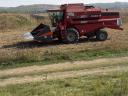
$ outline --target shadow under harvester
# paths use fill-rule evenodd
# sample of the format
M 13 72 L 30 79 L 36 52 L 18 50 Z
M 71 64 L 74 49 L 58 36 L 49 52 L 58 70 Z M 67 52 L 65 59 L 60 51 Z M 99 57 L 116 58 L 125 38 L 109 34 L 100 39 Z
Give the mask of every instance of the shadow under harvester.
M 7 45 L 2 46 L 2 48 L 13 48 L 24 49 L 29 48 L 42 47 L 48 47 L 52 46 L 63 45 L 64 43 L 57 41 L 59 40 L 55 40 L 51 42 L 40 42 L 32 41 L 28 41 L 24 42 L 26 41 L 22 42 L 18 42 L 13 44 Z M 83 38 L 79 40 L 80 41 L 74 44 L 76 44 L 90 42 L 97 42 L 99 41 L 95 38 L 87 39 L 89 38 Z M 102 42 L 101 40 L 100 42 Z

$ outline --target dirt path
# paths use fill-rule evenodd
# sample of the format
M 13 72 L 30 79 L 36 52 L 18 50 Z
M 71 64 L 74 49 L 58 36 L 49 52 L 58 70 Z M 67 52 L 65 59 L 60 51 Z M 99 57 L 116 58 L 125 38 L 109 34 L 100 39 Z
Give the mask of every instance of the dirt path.
M 21 84 L 34 82 L 45 81 L 50 80 L 63 79 L 68 78 L 81 76 L 94 75 L 105 74 L 113 72 L 121 72 L 128 71 L 128 67 L 120 67 L 122 68 L 118 67 L 114 67 L 116 68 L 105 68 L 101 69 L 97 68 L 92 70 L 84 70 L 74 71 L 60 72 L 45 74 L 34 76 L 29 76 L 21 77 L 21 78 L 19 77 L 6 79 L 4 80 L 0 80 L 0 86 L 2 87 L 8 85 Z
M 0 77 L 9 76 L 9 78 L 4 79 L 0 79 L 0 86 L 5 86 L 11 84 L 19 84 L 33 82 L 48 80 L 61 79 L 65 78 L 81 76 L 93 74 L 97 74 L 102 73 L 100 74 L 116 71 L 128 71 L 128 66 L 124 63 L 128 63 L 128 57 L 121 57 L 119 58 L 106 58 L 100 59 L 89 61 L 81 61 L 69 62 L 56 64 L 41 66 L 34 66 L 18 68 L 13 69 L 1 70 L 0 73 Z M 39 73 L 40 71 L 42 75 L 28 75 L 30 74 Z M 25 74 L 25 76 L 20 77 L 16 77 L 22 75 Z M 122 64 L 125 64 L 125 66 L 118 66 Z
M 33 73 L 38 72 L 36 73 L 41 72 L 52 72 L 67 70 L 76 69 L 85 68 L 83 69 L 88 68 L 95 66 L 93 67 L 97 66 L 97 67 L 101 66 L 105 66 L 117 64 L 117 62 L 119 63 L 128 62 L 128 57 L 120 57 L 118 58 L 105 58 L 99 59 L 88 61 L 79 61 L 71 62 L 61 63 L 48 65 L 40 66 L 35 66 L 37 65 L 33 66 L 25 67 L 10 69 L 4 70 L 0 70 L 0 77 L 2 76 L 17 75 L 26 74 Z

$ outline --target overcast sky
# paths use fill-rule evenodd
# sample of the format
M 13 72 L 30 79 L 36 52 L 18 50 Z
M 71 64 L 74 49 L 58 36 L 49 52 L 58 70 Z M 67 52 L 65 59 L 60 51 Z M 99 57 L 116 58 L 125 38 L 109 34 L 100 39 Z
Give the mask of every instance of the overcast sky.
M 128 2 L 127 0 L 0 0 L 0 7 L 12 7 L 21 5 L 25 5 L 38 4 L 56 4 L 71 3 L 86 3 L 84 4 L 91 3 L 99 3 L 114 2 Z

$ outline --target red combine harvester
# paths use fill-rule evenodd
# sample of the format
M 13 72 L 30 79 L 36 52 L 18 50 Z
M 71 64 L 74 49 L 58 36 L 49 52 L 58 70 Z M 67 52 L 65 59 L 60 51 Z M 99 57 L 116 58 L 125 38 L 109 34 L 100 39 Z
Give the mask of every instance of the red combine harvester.
M 106 31 L 105 31 L 101 29 L 108 28 L 122 30 L 124 30 L 121 28 L 122 22 L 119 13 L 120 12 L 114 12 L 110 11 L 107 9 L 102 10 L 101 8 L 97 8 L 92 6 L 86 6 L 83 4 L 66 4 L 60 6 L 60 9 L 56 10 L 48 10 L 52 24 L 52 25 L 54 28 L 55 29 L 51 31 L 50 27 L 47 25 L 41 24 L 36 28 L 29 34 L 26 34 L 30 36 L 35 40 L 41 42 L 47 42 L 52 41 L 56 38 L 58 38 L 59 41 L 63 41 L 65 43 L 74 43 L 80 40 L 78 39 L 83 36 L 87 36 L 88 38 L 92 37 L 96 37 L 97 40 L 104 41 L 107 39 L 108 35 Z

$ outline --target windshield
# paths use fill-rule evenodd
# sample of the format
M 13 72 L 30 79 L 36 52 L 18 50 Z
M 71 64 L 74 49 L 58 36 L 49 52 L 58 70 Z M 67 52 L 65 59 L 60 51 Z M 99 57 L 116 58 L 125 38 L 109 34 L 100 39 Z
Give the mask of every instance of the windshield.
M 49 15 L 51 20 L 52 26 L 56 26 L 57 22 L 61 21 L 62 19 L 63 21 L 63 12 L 49 12 Z

